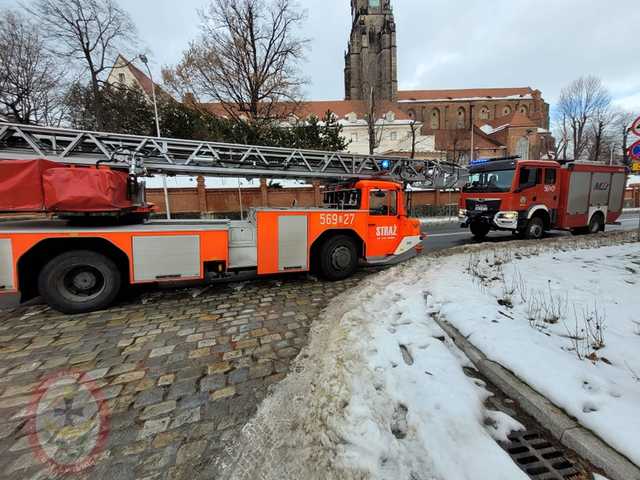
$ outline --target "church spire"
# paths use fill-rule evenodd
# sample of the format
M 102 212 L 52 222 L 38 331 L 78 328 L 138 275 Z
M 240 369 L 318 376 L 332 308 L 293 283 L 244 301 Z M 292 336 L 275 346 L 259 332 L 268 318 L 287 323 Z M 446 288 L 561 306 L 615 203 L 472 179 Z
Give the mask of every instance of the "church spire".
M 389 0 L 351 0 L 352 12 L 352 29 L 345 59 L 345 99 L 350 100 L 364 100 L 369 98 L 372 89 L 377 100 L 397 101 L 397 62 L 396 31 L 393 13 Z

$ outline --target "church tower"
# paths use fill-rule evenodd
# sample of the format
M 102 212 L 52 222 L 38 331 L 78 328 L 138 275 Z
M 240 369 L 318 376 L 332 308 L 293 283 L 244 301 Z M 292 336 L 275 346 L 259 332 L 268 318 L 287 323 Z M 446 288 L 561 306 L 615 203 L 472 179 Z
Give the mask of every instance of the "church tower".
M 389 0 L 351 0 L 352 14 L 352 27 L 349 44 L 345 57 L 345 100 L 368 100 L 372 87 L 376 100 L 396 101 L 398 88 L 397 79 L 397 61 L 396 30 L 393 12 Z

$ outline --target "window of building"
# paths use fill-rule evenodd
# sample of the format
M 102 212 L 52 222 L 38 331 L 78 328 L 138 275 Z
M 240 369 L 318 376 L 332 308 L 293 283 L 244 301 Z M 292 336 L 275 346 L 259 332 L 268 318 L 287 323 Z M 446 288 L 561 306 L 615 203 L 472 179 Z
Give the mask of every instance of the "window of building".
M 524 114 L 522 115 L 527 115 L 528 113 L 528 109 L 526 105 L 521 105 L 519 108 L 519 113 Z
M 440 113 L 438 109 L 434 109 L 432 112 L 431 117 L 431 128 L 435 130 L 439 129 L 440 127 Z
M 397 215 L 397 191 L 381 190 L 373 190 L 370 192 L 369 205 L 370 215 L 379 216 L 393 216 Z
M 123 73 L 119 73 L 118 76 L 119 82 L 123 84 L 125 81 L 125 74 Z
M 380 0 L 369 0 L 369 6 L 373 8 L 379 8 L 380 6 Z
M 520 158 L 524 160 L 528 160 L 529 158 L 529 141 L 527 137 L 522 137 L 518 140 L 517 145 L 517 154 Z
M 547 168 L 546 170 L 545 168 L 545 185 L 555 185 L 556 183 L 556 179 L 557 173 L 556 169 Z
M 465 109 L 462 107 L 460 107 L 457 112 L 457 128 L 460 129 L 464 129 L 465 127 Z
M 490 117 L 490 112 L 488 107 L 487 106 L 483 106 L 480 111 L 480 119 L 484 120 L 488 120 Z
M 512 111 L 512 110 L 510 106 L 505 106 L 503 109 L 503 115 L 510 115 Z
M 390 140 L 395 141 L 397 140 L 397 132 L 391 132 L 390 135 Z

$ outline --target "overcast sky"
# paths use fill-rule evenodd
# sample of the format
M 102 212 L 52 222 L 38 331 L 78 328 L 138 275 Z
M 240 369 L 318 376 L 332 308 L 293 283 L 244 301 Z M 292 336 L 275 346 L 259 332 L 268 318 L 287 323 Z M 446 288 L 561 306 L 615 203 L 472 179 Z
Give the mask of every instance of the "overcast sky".
M 548 102 L 555 102 L 562 87 L 580 75 L 593 74 L 602 78 L 611 91 L 618 104 L 629 109 L 640 110 L 640 36 L 640 3 L 630 0 L 392 0 L 396 17 L 400 89 L 417 89 L 528 86 L 540 89 Z M 305 35 L 312 39 L 304 71 L 310 82 L 306 93 L 308 99 L 340 99 L 344 97 L 343 76 L 343 57 L 350 27 L 350 0 L 300 0 L 308 13 Z M 120 4 L 129 11 L 138 27 L 143 49 L 149 50 L 155 73 L 162 65 L 175 63 L 188 43 L 198 34 L 198 11 L 208 0 L 119 0 Z M 2 7 L 15 5 L 15 0 L 0 0 Z

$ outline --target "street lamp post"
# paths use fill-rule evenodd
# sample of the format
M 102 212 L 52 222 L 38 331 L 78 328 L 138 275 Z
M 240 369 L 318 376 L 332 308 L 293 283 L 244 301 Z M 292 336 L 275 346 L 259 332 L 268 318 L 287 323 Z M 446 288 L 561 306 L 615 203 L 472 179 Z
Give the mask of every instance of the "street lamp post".
M 148 59 L 146 55 L 142 54 L 138 56 L 144 64 L 147 70 L 149 77 L 151 81 L 152 99 L 154 107 L 155 122 L 156 128 L 156 133 L 158 138 L 162 137 L 161 136 L 157 103 L 155 89 L 155 84 L 150 68 L 148 64 Z M 165 204 L 166 218 L 171 220 L 171 215 L 167 185 L 166 179 L 166 175 L 162 173 L 163 189 Z

